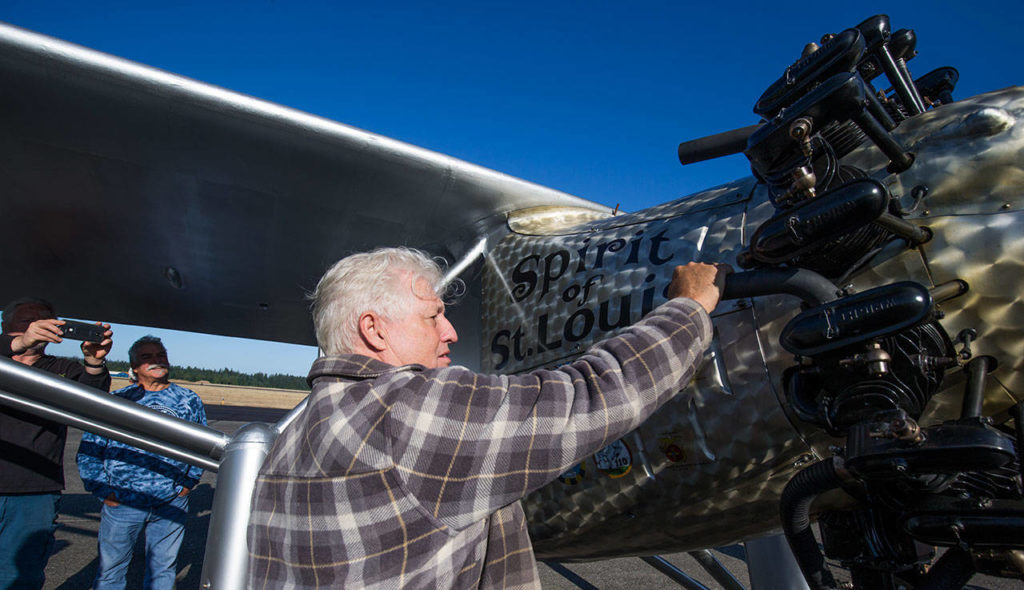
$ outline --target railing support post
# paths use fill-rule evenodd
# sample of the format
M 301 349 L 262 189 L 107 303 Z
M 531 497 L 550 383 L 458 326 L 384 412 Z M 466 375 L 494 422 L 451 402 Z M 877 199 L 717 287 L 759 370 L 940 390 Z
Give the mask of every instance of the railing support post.
M 258 472 L 277 435 L 277 431 L 267 424 L 259 423 L 250 423 L 243 426 L 236 432 L 227 445 L 218 473 L 201 578 L 201 588 L 220 590 L 244 590 L 246 586 L 248 559 L 246 535 L 251 509 L 252 494 Z

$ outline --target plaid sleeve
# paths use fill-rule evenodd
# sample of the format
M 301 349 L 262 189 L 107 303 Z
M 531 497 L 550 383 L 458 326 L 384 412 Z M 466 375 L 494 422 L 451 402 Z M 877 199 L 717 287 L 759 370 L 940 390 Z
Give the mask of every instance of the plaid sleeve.
M 422 394 L 392 407 L 387 426 L 396 468 L 406 487 L 435 519 L 459 531 L 552 480 L 575 463 L 632 430 L 687 384 L 712 336 L 711 320 L 699 304 L 684 298 L 668 302 L 619 335 L 598 344 L 575 361 L 556 370 L 541 370 L 517 376 L 487 376 L 456 368 L 422 372 L 410 378 L 423 382 L 409 384 Z

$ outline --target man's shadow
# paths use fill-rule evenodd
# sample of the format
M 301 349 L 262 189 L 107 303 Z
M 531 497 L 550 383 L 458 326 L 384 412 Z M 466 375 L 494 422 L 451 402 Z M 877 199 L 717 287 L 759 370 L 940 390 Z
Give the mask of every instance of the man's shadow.
M 190 494 L 189 518 L 186 524 L 184 538 L 178 555 L 177 566 L 176 587 L 186 589 L 199 588 L 207 535 L 214 492 L 214 488 L 207 483 L 200 483 Z M 60 513 L 66 515 L 73 521 L 79 519 L 99 520 L 100 501 L 90 494 L 64 494 Z M 56 590 L 82 590 L 91 588 L 98 568 L 98 557 L 94 557 L 92 561 L 60 583 Z M 127 588 L 142 588 L 145 574 L 145 548 L 143 531 L 136 543 L 132 560 L 127 573 Z M 95 553 L 96 541 L 96 532 L 81 529 L 74 532 L 88 536 Z M 51 560 L 70 545 L 67 541 L 57 540 Z M 63 525 L 66 530 L 71 527 Z

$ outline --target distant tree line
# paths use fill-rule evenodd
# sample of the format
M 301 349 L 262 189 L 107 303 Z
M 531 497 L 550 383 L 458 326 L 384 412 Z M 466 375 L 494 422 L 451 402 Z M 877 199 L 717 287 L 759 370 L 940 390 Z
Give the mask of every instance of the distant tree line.
M 216 370 L 193 367 L 182 367 L 172 365 L 170 369 L 171 378 L 190 382 L 206 381 L 212 384 L 221 384 L 263 388 L 274 388 L 309 391 L 305 377 L 281 374 L 268 374 L 260 372 L 253 374 L 243 373 L 226 368 Z M 127 361 L 109 360 L 107 366 L 111 372 L 128 372 L 129 365 Z

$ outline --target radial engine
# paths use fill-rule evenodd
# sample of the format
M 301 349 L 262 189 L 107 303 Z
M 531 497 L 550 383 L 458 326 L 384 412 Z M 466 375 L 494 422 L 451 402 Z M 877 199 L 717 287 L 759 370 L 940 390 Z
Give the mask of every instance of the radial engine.
M 907 212 L 880 181 L 845 157 L 855 151 L 874 148 L 888 160 L 881 175 L 898 175 L 915 166 L 915 156 L 896 139 L 898 127 L 930 110 L 952 102 L 957 70 L 944 67 L 913 80 L 906 62 L 916 55 L 916 36 L 912 30 L 891 31 L 888 16 L 878 15 L 809 47 L 760 98 L 753 109 L 763 120 L 753 131 L 745 130 L 744 152 L 759 183 L 766 184 L 775 213 L 758 227 L 736 261 L 741 269 L 787 269 L 818 274 L 836 286 L 835 297 L 812 302 L 784 326 L 779 343 L 795 360 L 783 374 L 784 393 L 793 415 L 836 436 L 831 457 L 803 469 L 787 485 L 781 503 L 783 528 L 810 587 L 839 588 L 825 561 L 826 556 L 850 569 L 853 588 L 961 588 L 975 572 L 1024 579 L 1024 498 L 1019 450 L 1024 440 L 1024 403 L 1017 403 L 1000 424 L 981 412 L 987 376 L 998 366 L 995 358 L 971 352 L 979 331 L 966 328 L 951 336 L 942 326 L 941 302 L 963 295 L 971 286 L 961 279 L 928 288 L 914 281 L 898 281 L 858 292 L 845 287 L 847 279 L 866 268 L 884 248 L 914 248 L 931 240 L 929 228 L 907 220 Z M 945 381 L 960 371 L 964 387 L 960 415 L 927 425 L 920 422 L 927 405 Z M 838 508 L 819 509 L 813 504 L 821 496 L 842 489 L 856 501 Z M 693 162 L 709 144 L 681 144 L 680 159 Z M 810 524 L 817 515 L 821 536 L 820 545 Z M 920 186 L 913 196 L 919 200 L 928 188 Z

